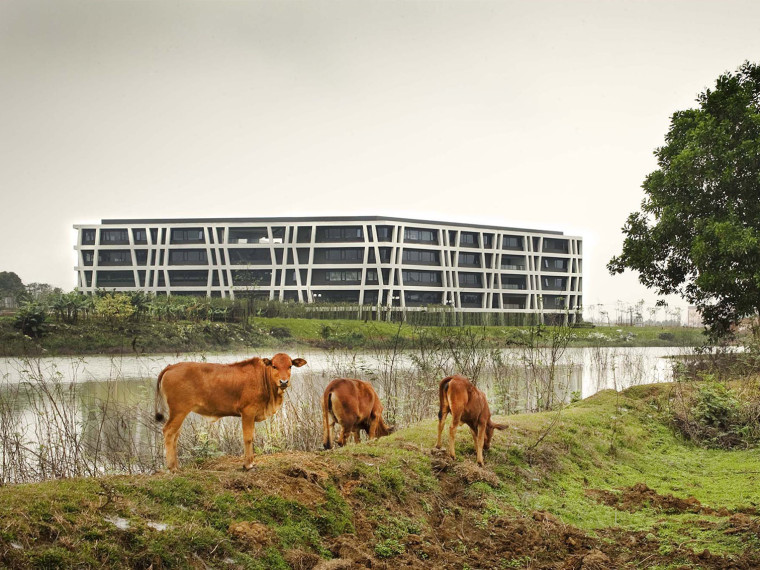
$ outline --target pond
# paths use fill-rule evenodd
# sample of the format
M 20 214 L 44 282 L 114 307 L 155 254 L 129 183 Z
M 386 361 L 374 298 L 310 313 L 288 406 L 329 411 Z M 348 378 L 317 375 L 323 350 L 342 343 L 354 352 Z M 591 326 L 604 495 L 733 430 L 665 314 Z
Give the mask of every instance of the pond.
M 591 347 L 567 349 L 558 354 L 546 349 L 394 351 L 290 350 L 291 356 L 305 358 L 309 364 L 295 371 L 284 406 L 274 418 L 257 425 L 256 452 L 284 449 L 315 449 L 321 445 L 322 427 L 320 397 L 329 380 L 336 377 L 357 377 L 372 381 L 384 401 L 386 418 L 400 427 L 435 416 L 437 409 L 437 382 L 456 371 L 473 378 L 486 393 L 494 413 L 501 414 L 535 410 L 557 402 L 587 397 L 606 388 L 622 389 L 632 385 L 672 380 L 671 360 L 663 357 L 689 354 L 688 349 Z M 149 472 L 163 466 L 161 429 L 152 418 L 156 375 L 168 364 L 186 360 L 228 363 L 250 358 L 252 354 L 213 354 L 12 358 L 0 359 L 0 483 L 113 472 Z M 186 461 L 226 453 L 238 454 L 243 450 L 239 418 L 227 418 L 213 424 L 191 414 L 180 438 L 180 458 Z

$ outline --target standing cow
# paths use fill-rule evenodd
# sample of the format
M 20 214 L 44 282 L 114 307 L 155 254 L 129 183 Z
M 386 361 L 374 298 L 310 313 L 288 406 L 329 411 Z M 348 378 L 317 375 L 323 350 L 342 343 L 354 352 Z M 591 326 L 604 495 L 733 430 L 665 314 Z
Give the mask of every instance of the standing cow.
M 239 416 L 242 420 L 245 458 L 244 469 L 253 468 L 253 443 L 255 422 L 265 420 L 275 414 L 282 405 L 284 391 L 289 385 L 292 366 L 300 367 L 307 363 L 303 358 L 292 359 L 287 354 L 279 353 L 270 359 L 257 357 L 231 364 L 184 362 L 168 366 L 159 374 L 156 389 L 156 421 L 164 421 L 164 415 L 160 409 L 168 406 L 169 416 L 163 429 L 167 468 L 174 472 L 178 466 L 176 447 L 181 425 L 191 411 L 216 420 L 226 416 Z
M 364 430 L 368 433 L 368 437 L 372 439 L 387 435 L 392 431 L 390 427 L 386 425 L 382 417 L 383 407 L 377 394 L 370 383 L 362 380 L 340 378 L 330 382 L 324 392 L 322 401 L 323 421 L 323 445 L 325 449 L 330 449 L 333 444 L 333 427 L 336 422 L 341 425 L 341 433 L 337 442 L 339 446 L 345 445 L 347 437 L 353 434 L 356 442 L 360 440 L 360 430 Z
M 448 444 L 448 454 L 455 459 L 455 436 L 457 428 L 463 423 L 470 427 L 474 439 L 477 456 L 477 463 L 483 466 L 483 449 L 488 450 L 495 429 L 502 430 L 507 429 L 508 425 L 492 423 L 490 411 L 485 395 L 466 378 L 458 375 L 443 378 L 439 386 L 439 411 L 438 434 L 436 448 L 441 449 L 441 437 L 445 421 L 449 411 L 452 416 Z

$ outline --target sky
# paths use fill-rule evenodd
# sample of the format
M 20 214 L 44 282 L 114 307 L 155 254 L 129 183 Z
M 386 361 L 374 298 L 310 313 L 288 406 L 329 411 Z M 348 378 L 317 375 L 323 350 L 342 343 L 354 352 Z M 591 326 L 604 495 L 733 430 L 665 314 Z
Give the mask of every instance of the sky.
M 622 224 L 644 199 L 641 183 L 657 166 L 652 152 L 663 143 L 673 111 L 696 107 L 695 98 L 721 74 L 760 57 L 760 3 L 755 1 L 542 1 L 258 1 L 54 1 L 4 0 L 0 7 L 0 271 L 15 271 L 25 283 L 44 282 L 69 290 L 76 286 L 73 223 L 97 223 L 104 218 L 248 217 L 331 215 L 383 215 L 553 230 L 584 238 L 584 306 L 657 299 L 631 272 L 611 277 L 604 266 L 622 249 Z M 669 303 L 686 306 L 673 296 Z

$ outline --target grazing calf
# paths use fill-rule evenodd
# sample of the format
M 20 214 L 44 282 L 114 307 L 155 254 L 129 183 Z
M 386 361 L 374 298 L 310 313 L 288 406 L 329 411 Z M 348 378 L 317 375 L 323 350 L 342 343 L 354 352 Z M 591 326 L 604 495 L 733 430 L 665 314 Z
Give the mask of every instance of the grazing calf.
M 231 364 L 184 362 L 168 366 L 159 374 L 156 389 L 156 421 L 164 421 L 164 414 L 159 410 L 168 407 L 169 417 L 163 429 L 167 468 L 174 472 L 178 467 L 176 446 L 181 425 L 188 414 L 192 412 L 217 420 L 221 417 L 236 416 L 242 419 L 245 458 L 244 469 L 253 468 L 253 442 L 255 422 L 265 420 L 275 414 L 282 405 L 284 391 L 289 385 L 292 366 L 300 367 L 307 363 L 302 358 L 291 359 L 287 354 L 278 353 L 271 359 L 258 357 Z
M 465 377 L 457 375 L 442 379 L 439 386 L 439 413 L 438 434 L 436 448 L 441 449 L 441 438 L 444 425 L 447 416 L 450 412 L 452 416 L 448 444 L 448 454 L 455 459 L 455 436 L 457 428 L 463 423 L 469 426 L 474 438 L 478 464 L 483 466 L 483 449 L 488 450 L 495 429 L 502 430 L 507 429 L 507 425 L 493 423 L 487 401 L 483 392 L 478 389 Z
M 386 425 L 382 417 L 383 407 L 375 391 L 370 383 L 362 380 L 340 378 L 330 382 L 324 392 L 322 401 L 323 421 L 323 445 L 326 450 L 333 447 L 333 427 L 336 422 L 341 425 L 341 433 L 337 442 L 339 446 L 345 445 L 347 437 L 354 434 L 355 442 L 359 442 L 360 430 L 366 430 L 370 439 L 388 435 L 392 431 L 390 427 Z

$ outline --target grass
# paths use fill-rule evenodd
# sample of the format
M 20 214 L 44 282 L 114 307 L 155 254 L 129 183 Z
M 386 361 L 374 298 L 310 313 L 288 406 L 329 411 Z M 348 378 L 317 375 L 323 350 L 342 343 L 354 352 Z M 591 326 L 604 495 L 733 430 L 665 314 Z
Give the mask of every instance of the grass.
M 749 515 L 758 516 L 760 463 L 756 449 L 727 451 L 697 447 L 680 439 L 667 424 L 670 385 L 635 386 L 621 394 L 609 390 L 564 408 L 557 423 L 539 445 L 534 445 L 558 412 L 504 417 L 510 429 L 496 434 L 484 469 L 475 466 L 472 439 L 466 427 L 457 432 L 457 460 L 432 451 L 437 421 L 425 421 L 380 440 L 319 453 L 293 452 L 257 457 L 253 471 L 240 472 L 240 458 L 209 459 L 201 468 L 186 468 L 177 475 L 121 476 L 57 481 L 0 488 L 0 565 L 16 568 L 115 567 L 149 567 L 311 568 L 324 558 L 341 558 L 358 564 L 386 562 L 397 566 L 549 568 L 574 559 L 580 565 L 588 556 L 606 557 L 606 567 L 694 568 L 757 567 L 760 549 L 759 528 Z M 647 485 L 653 498 L 623 507 L 598 500 L 598 492 L 621 498 L 638 484 Z M 666 508 L 660 500 L 670 494 L 679 499 L 695 498 L 700 504 L 695 512 Z
M 424 331 L 426 341 L 447 343 L 451 338 L 455 343 L 462 340 L 461 335 L 470 336 L 467 340 L 481 342 L 496 347 L 510 346 L 523 342 L 525 327 L 440 327 L 434 326 L 422 327 L 386 322 L 338 319 L 332 320 L 256 317 L 248 328 L 236 323 L 202 322 L 171 322 L 159 321 L 110 323 L 99 319 L 92 319 L 73 324 L 50 322 L 47 333 L 37 340 L 26 337 L 14 328 L 12 317 L 1 317 L 0 322 L 0 357 L 43 353 L 48 355 L 141 353 L 242 351 L 252 347 L 285 347 L 293 345 L 308 345 L 323 348 L 345 347 L 351 349 L 367 348 L 378 342 L 387 343 L 398 337 L 401 348 L 414 345 Z M 700 329 L 680 327 L 598 327 L 573 329 L 569 346 L 696 346 L 704 344 L 705 339 Z

